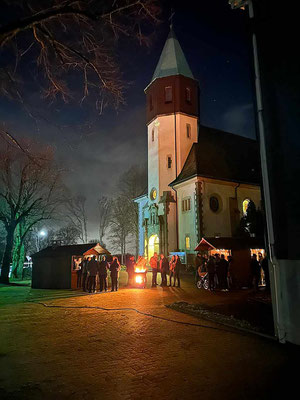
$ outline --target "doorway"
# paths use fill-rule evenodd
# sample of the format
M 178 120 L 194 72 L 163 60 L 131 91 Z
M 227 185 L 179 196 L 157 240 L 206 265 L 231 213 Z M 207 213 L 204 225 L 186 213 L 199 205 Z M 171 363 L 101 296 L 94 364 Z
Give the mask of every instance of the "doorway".
M 153 234 L 155 235 L 150 236 L 149 240 L 148 251 L 148 259 L 149 259 L 153 256 L 155 252 L 158 254 L 159 254 L 159 238 L 157 234 Z

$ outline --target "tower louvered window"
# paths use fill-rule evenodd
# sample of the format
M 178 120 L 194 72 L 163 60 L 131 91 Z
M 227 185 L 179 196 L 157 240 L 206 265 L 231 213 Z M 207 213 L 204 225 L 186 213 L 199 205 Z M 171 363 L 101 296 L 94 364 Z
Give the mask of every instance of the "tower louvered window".
M 172 102 L 172 86 L 169 86 L 165 87 L 165 103 L 169 103 Z

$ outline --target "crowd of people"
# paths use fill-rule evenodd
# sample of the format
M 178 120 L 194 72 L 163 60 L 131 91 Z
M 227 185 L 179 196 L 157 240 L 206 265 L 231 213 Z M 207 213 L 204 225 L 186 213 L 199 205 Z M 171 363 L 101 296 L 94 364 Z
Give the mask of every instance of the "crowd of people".
M 121 266 L 117 257 L 114 257 L 110 263 L 104 255 L 100 261 L 97 260 L 96 256 L 79 259 L 74 260 L 74 269 L 76 269 L 77 275 L 77 288 L 82 288 L 83 291 L 91 293 L 96 293 L 98 285 L 100 292 L 108 291 L 108 274 L 110 274 L 111 287 L 111 291 L 117 291 L 119 284 L 119 273 Z M 172 256 L 170 261 L 162 254 L 158 257 L 156 252 L 150 259 L 150 265 L 152 272 L 152 287 L 158 286 L 157 279 L 159 273 L 161 276 L 161 287 L 170 286 L 176 287 L 174 286 L 180 287 L 180 273 L 182 268 L 182 264 L 179 255 Z M 126 271 L 128 275 L 127 287 L 130 287 L 134 285 L 134 275 L 136 271 L 140 271 L 145 272 L 145 287 L 147 282 L 147 260 L 141 256 L 139 256 L 136 262 L 134 256 L 130 256 L 126 262 Z M 169 283 L 168 285 L 167 278 L 169 274 Z
M 107 280 L 108 276 L 108 272 L 110 272 L 111 284 L 111 291 L 118 291 L 118 280 L 119 272 L 121 267 L 119 261 L 117 257 L 113 257 L 112 261 L 108 262 L 105 256 L 102 257 L 101 261 L 98 261 L 95 256 L 91 257 L 85 258 L 79 263 L 79 267 L 77 270 L 77 288 L 82 288 L 86 292 L 92 293 L 96 293 L 97 281 L 99 282 L 100 292 L 108 290 L 108 285 Z
M 155 252 L 153 256 L 150 259 L 150 266 L 152 270 L 152 287 L 157 287 L 157 276 L 159 272 L 161 275 L 161 282 L 160 286 L 164 287 L 171 286 L 175 287 L 177 282 L 177 287 L 180 287 L 180 276 L 182 265 L 179 255 L 173 255 L 169 262 L 162 252 L 159 257 L 157 256 L 159 255 Z M 169 273 L 169 286 L 167 280 L 167 276 Z M 173 286 L 172 283 L 172 278 L 173 280 Z
M 232 270 L 233 258 L 229 255 L 226 260 L 224 254 L 219 254 L 217 253 L 209 256 L 198 253 L 195 260 L 195 284 L 200 278 L 201 274 L 207 273 L 208 277 L 208 288 L 212 291 L 218 288 L 219 290 L 226 291 L 235 286 L 235 277 Z M 268 262 L 267 257 L 263 257 L 261 253 L 258 254 L 258 259 L 255 253 L 251 256 L 250 265 L 250 273 L 248 286 L 253 288 L 256 292 L 262 280 L 262 271 L 264 276 L 265 286 L 268 291 L 270 283 L 269 277 Z
M 111 291 L 117 291 L 119 284 L 119 273 L 121 266 L 117 257 L 113 257 L 110 263 L 104 255 L 101 260 L 97 260 L 96 256 L 75 260 L 77 273 L 77 288 L 82 288 L 82 290 L 91 293 L 95 293 L 99 285 L 100 292 L 108 291 L 108 275 L 110 276 L 111 286 Z M 195 285 L 205 274 L 208 278 L 208 290 L 213 291 L 216 289 L 223 291 L 227 291 L 235 286 L 235 278 L 232 270 L 233 258 L 229 256 L 225 258 L 224 254 L 207 255 L 198 253 L 195 259 Z M 158 277 L 160 273 L 160 287 L 180 287 L 180 277 L 182 269 L 182 262 L 178 255 L 172 255 L 170 261 L 162 252 L 159 256 L 156 252 L 150 259 L 149 263 L 152 273 L 152 287 L 158 286 Z M 262 280 L 262 271 L 266 288 L 269 289 L 268 259 L 259 252 L 257 260 L 256 253 L 252 255 L 250 263 L 250 270 L 249 287 L 251 287 L 256 291 Z M 134 256 L 130 256 L 126 262 L 126 269 L 128 276 L 127 287 L 134 287 L 134 276 L 135 272 L 144 272 L 144 286 L 146 286 L 147 280 L 147 260 L 140 255 L 136 262 Z

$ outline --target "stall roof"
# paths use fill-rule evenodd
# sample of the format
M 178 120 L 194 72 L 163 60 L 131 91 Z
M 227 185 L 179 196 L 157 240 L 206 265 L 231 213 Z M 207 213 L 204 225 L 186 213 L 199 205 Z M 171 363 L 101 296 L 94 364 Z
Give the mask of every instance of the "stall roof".
M 112 254 L 98 243 L 96 245 L 85 252 L 84 253 L 85 257 L 87 255 L 96 255 L 107 254 L 109 255 Z
M 70 256 L 75 255 L 77 256 L 82 255 L 88 250 L 92 247 L 96 246 L 98 244 L 96 243 L 88 243 L 86 244 L 65 245 L 63 246 L 49 246 L 46 248 L 32 255 L 32 258 L 53 257 Z
M 245 248 L 260 249 L 265 247 L 263 238 L 255 237 L 203 237 L 200 242 L 195 249 L 195 251 L 203 250 L 201 247 L 204 242 L 208 244 L 205 246 L 211 246 L 217 249 L 236 250 Z M 211 251 L 211 248 L 206 249 Z

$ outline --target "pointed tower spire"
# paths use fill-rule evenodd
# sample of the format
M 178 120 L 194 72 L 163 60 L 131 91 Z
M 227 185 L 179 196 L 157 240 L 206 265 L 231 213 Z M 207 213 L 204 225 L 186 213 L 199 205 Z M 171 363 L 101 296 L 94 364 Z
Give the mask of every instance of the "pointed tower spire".
M 188 64 L 184 54 L 176 36 L 173 29 L 171 23 L 169 34 L 163 49 L 158 63 L 150 83 L 152 83 L 155 79 L 169 76 L 178 75 L 182 75 L 186 77 L 194 79 L 194 77 Z

